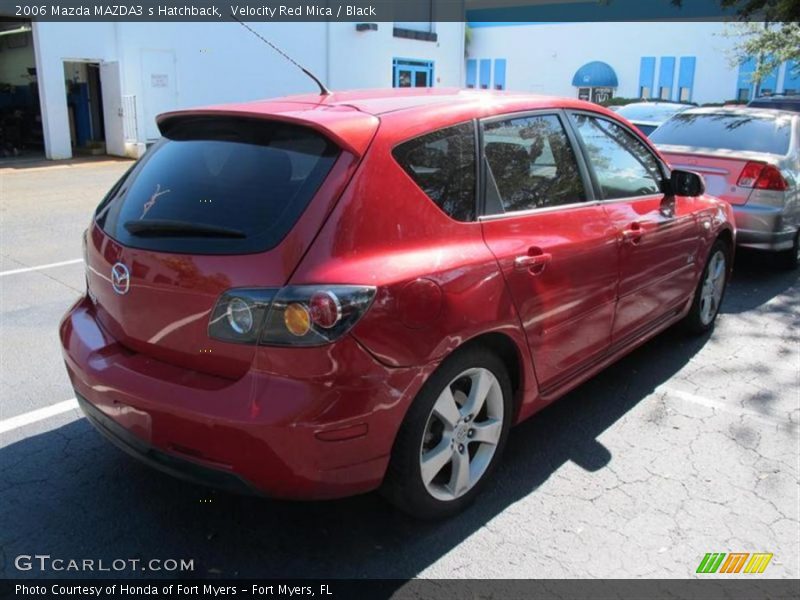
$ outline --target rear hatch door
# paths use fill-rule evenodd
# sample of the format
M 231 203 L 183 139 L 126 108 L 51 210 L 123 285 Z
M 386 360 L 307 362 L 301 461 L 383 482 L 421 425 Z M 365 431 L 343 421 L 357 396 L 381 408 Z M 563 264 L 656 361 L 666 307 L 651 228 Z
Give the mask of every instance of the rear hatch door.
M 342 148 L 325 135 L 299 123 L 210 114 L 171 120 L 163 137 L 112 191 L 99 207 L 87 240 L 88 287 L 101 323 L 125 348 L 181 367 L 229 378 L 237 378 L 246 372 L 255 354 L 255 346 L 212 340 L 208 335 L 209 317 L 219 296 L 226 290 L 239 287 L 279 287 L 285 284 L 329 213 L 357 165 L 359 156 Z M 378 120 L 364 114 L 364 126 L 375 128 Z

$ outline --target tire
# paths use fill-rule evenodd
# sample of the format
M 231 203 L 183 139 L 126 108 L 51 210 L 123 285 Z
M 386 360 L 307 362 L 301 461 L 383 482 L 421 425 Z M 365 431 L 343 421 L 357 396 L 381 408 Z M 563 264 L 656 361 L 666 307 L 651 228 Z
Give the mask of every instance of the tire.
M 781 253 L 782 265 L 786 270 L 796 270 L 800 264 L 800 232 L 799 230 L 794 239 L 794 243 L 791 249 Z
M 731 270 L 730 262 L 731 250 L 729 244 L 721 240 L 717 240 L 710 249 L 706 263 L 696 289 L 691 307 L 684 321 L 687 330 L 692 334 L 701 335 L 713 329 L 717 317 L 721 306 Z M 717 275 L 709 277 L 709 273 L 712 268 Z M 719 260 L 724 260 L 720 272 Z M 706 288 L 709 284 L 712 289 Z M 716 277 L 722 277 L 721 281 Z
M 465 509 L 484 488 L 499 460 L 506 442 L 513 415 L 512 386 L 506 367 L 498 356 L 486 348 L 475 346 L 456 352 L 441 365 L 423 386 L 411 406 L 398 433 L 381 493 L 397 508 L 416 518 L 433 519 L 448 517 Z M 472 390 L 479 392 L 477 399 L 483 398 L 478 413 L 474 412 Z

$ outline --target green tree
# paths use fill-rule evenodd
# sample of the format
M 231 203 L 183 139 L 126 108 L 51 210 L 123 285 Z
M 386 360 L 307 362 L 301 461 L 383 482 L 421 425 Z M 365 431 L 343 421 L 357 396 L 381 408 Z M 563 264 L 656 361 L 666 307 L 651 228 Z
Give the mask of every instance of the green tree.
M 735 65 L 740 65 L 755 57 L 756 63 L 751 78 L 757 89 L 765 78 L 784 62 L 789 60 L 795 74 L 800 72 L 800 23 L 794 22 L 788 22 L 778 23 L 765 21 L 760 23 L 756 22 L 744 22 L 733 25 L 725 35 L 735 38 L 735 42 L 730 52 L 729 59 Z
M 721 7 L 735 9 L 738 17 L 742 20 L 757 20 L 771 22 L 785 22 L 800 21 L 800 2 L 796 0 L 718 0 Z M 683 7 L 684 0 L 671 0 L 672 5 Z
M 800 20 L 800 3 L 796 0 L 720 0 L 721 6 L 727 8 L 735 8 L 741 20 L 755 19 L 770 22 L 782 22 L 787 23 Z M 674 3 L 680 4 L 680 0 Z
M 793 64 L 795 73 L 800 72 L 800 0 L 719 0 L 721 7 L 734 9 L 740 22 L 730 29 L 727 35 L 736 39 L 729 57 L 733 64 L 740 65 L 755 57 L 756 63 L 751 78 L 757 90 L 762 81 L 782 63 L 789 61 Z M 673 5 L 683 6 L 683 0 L 671 0 Z

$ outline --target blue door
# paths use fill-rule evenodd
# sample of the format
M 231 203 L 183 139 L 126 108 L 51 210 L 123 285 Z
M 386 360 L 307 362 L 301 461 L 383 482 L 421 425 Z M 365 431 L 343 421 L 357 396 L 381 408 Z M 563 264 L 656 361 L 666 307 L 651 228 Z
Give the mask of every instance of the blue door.
M 433 61 L 425 61 L 406 59 L 396 59 L 393 60 L 393 87 L 399 88 L 414 87 L 433 87 Z

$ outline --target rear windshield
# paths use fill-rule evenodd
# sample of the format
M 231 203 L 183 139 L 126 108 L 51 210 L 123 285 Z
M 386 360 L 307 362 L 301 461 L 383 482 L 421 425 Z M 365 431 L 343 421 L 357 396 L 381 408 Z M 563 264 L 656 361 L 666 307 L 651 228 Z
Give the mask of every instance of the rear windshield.
M 749 102 L 748 107 L 764 108 L 800 112 L 800 98 L 794 99 L 785 99 L 787 100 L 775 99 L 756 100 Z
M 137 167 L 109 195 L 98 210 L 97 221 L 106 233 L 124 245 L 158 251 L 198 254 L 238 254 L 260 252 L 275 247 L 292 228 L 331 169 L 338 155 L 338 149 L 322 136 L 304 127 L 263 121 L 204 119 L 194 119 L 175 126 L 145 156 Z
M 675 114 L 686 110 L 689 106 L 679 105 L 664 105 L 642 104 L 632 104 L 621 107 L 616 113 L 631 121 L 640 121 L 660 123 L 668 119 Z
M 671 145 L 769 153 L 780 155 L 787 155 L 789 147 L 791 128 L 791 119 L 783 116 L 767 117 L 762 113 L 758 115 L 728 114 L 700 114 L 688 112 L 676 115 L 653 132 L 650 137 L 653 142 L 660 145 Z

